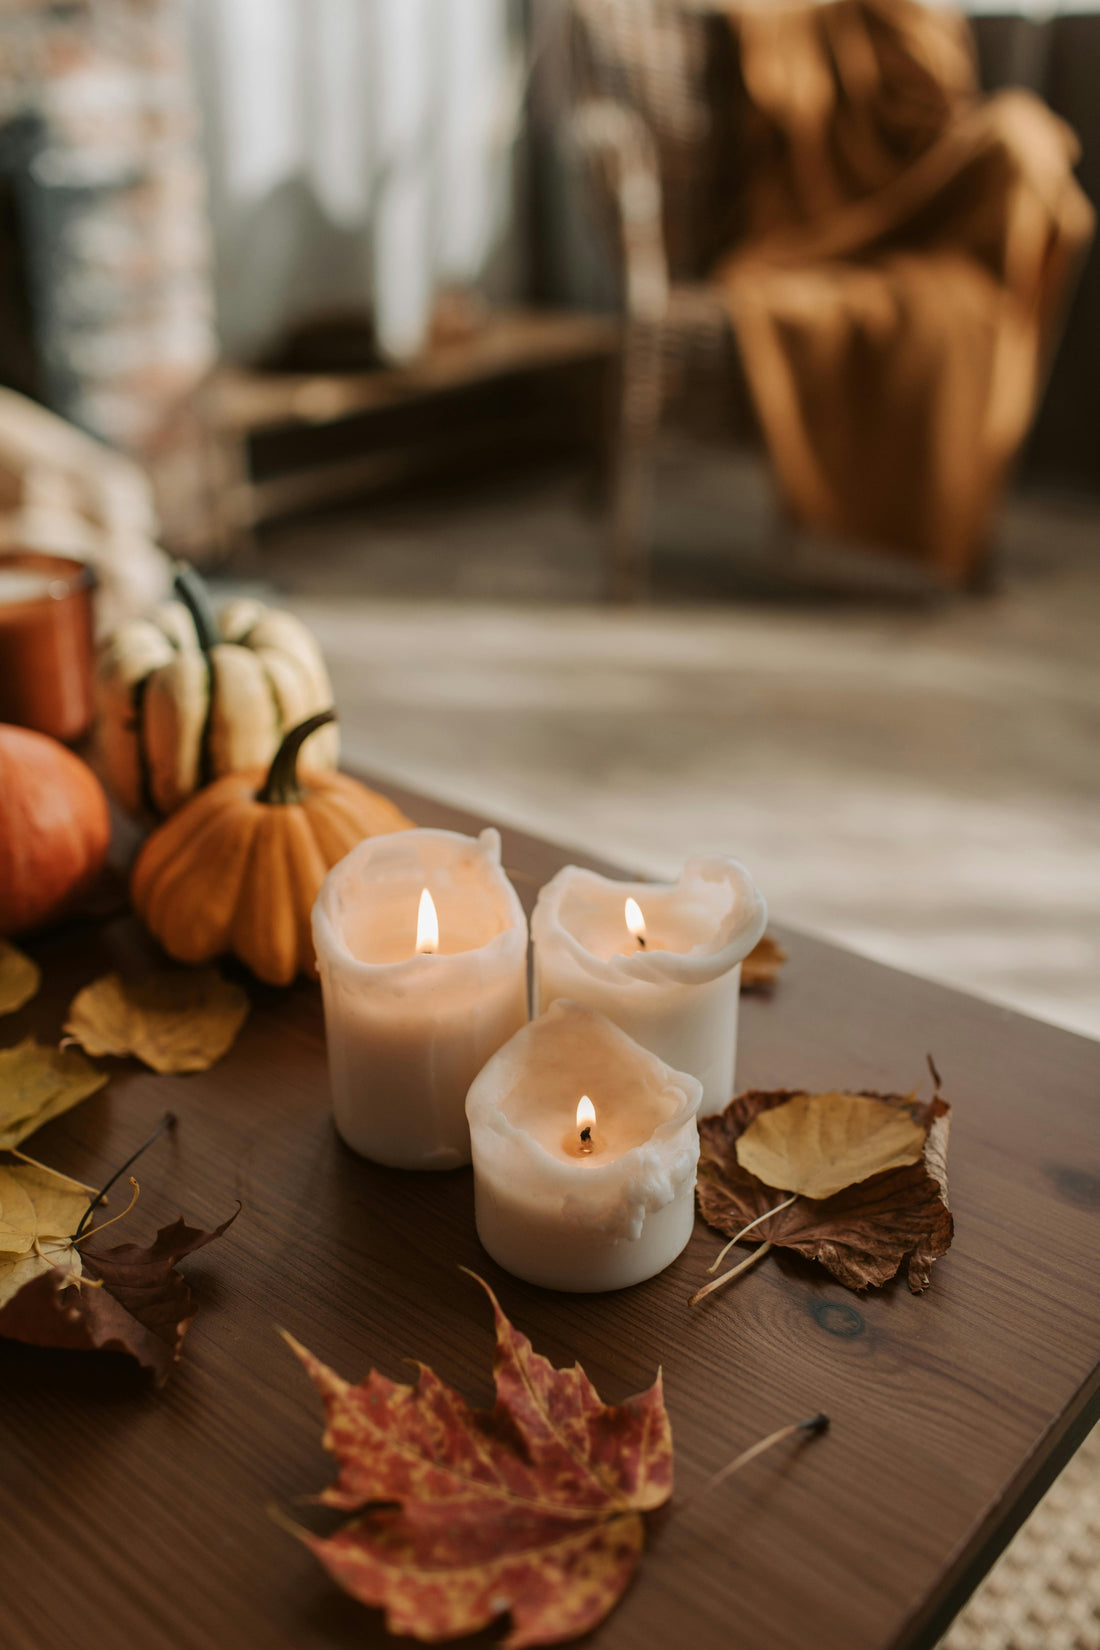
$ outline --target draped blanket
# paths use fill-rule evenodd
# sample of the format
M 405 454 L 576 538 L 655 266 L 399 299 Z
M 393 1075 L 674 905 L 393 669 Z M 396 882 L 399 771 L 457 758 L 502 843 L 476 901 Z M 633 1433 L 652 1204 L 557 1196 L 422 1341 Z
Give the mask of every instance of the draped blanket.
M 962 18 L 906 0 L 761 0 L 731 8 L 746 97 L 747 184 L 744 234 L 717 270 L 774 467 L 796 515 L 812 527 L 899 550 L 925 564 L 945 583 L 962 583 L 982 558 L 991 505 L 1034 412 L 1068 280 L 1092 234 L 1093 211 L 1071 174 L 1078 150 L 1073 133 L 1036 98 L 1023 90 L 979 97 L 969 30 Z

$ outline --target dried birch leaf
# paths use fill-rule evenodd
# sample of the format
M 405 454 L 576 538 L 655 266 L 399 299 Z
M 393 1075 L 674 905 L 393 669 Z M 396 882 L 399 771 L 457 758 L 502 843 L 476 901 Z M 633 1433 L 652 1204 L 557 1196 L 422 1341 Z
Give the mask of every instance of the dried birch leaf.
M 0 1015 L 12 1013 L 21 1008 L 37 994 L 41 984 L 41 971 L 35 962 L 6 940 L 0 938 Z
M 295 1529 L 340 1586 L 363 1603 L 385 1608 L 388 1631 L 434 1642 L 471 1633 L 510 1613 L 509 1650 L 569 1640 L 595 1627 L 617 1603 L 637 1566 L 644 1542 L 643 1513 L 661 1506 L 672 1493 L 672 1443 L 659 1374 L 651 1389 L 617 1406 L 605 1406 L 579 1366 L 558 1372 L 511 1324 L 481 1279 L 492 1304 L 496 1321 L 495 1406 L 490 1412 L 473 1411 L 424 1364 L 413 1387 L 395 1383 L 375 1372 L 352 1387 L 287 1336 L 321 1394 L 326 1414 L 325 1443 L 340 1464 L 337 1480 L 319 1498 L 326 1504 L 356 1514 L 330 1539 Z
M 921 1161 L 927 1130 L 909 1114 L 875 1097 L 831 1092 L 813 1095 L 799 1094 L 777 1106 L 761 1112 L 735 1141 L 738 1163 L 767 1185 L 813 1199 L 822 1199 L 885 1170 Z
M 787 950 L 769 933 L 765 933 L 742 962 L 740 986 L 742 993 L 765 993 L 774 988 L 781 970 L 788 958 Z
M 0 1050 L 0 1149 L 10 1149 L 18 1145 L 38 1128 L 100 1090 L 108 1081 L 108 1075 L 94 1067 L 78 1050 L 54 1048 L 38 1044 L 33 1038 L 28 1038 L 12 1048 Z
M 929 1286 L 931 1264 L 948 1251 L 953 1235 L 953 1220 L 947 1205 L 946 1148 L 950 1108 L 938 1093 L 926 1105 L 909 1096 L 870 1095 L 911 1117 L 927 1132 L 922 1161 L 880 1172 L 818 1201 L 798 1195 L 790 1205 L 766 1218 L 740 1241 L 750 1245 L 768 1243 L 793 1250 L 824 1265 L 844 1285 L 857 1291 L 889 1281 L 905 1263 L 909 1288 L 916 1294 Z M 700 1120 L 701 1144 L 697 1198 L 704 1220 L 730 1238 L 782 1201 L 782 1191 L 762 1181 L 739 1162 L 737 1141 L 761 1114 L 779 1108 L 795 1097 L 793 1091 L 752 1091 L 735 1098 L 723 1113 Z
M 61 1249 L 61 1264 L 48 1262 L 27 1275 L 16 1293 L 2 1293 L 2 1268 L 5 1257 L 0 1254 L 0 1336 L 39 1346 L 72 1350 L 118 1352 L 132 1357 L 162 1385 L 180 1357 L 183 1339 L 197 1310 L 187 1282 L 173 1269 L 178 1261 L 222 1235 L 237 1213 L 212 1232 L 190 1227 L 181 1219 L 159 1231 L 152 1246 L 125 1244 L 101 1251 L 87 1245 L 75 1250 L 70 1242 L 75 1220 Z M 88 1194 L 82 1190 L 77 1222 L 88 1206 Z
M 249 999 L 241 987 L 222 978 L 214 968 L 195 970 L 172 970 L 151 974 L 138 981 L 125 981 L 117 974 L 106 975 L 80 991 L 72 1002 L 64 1031 L 94 1056 L 135 1056 L 160 1074 L 208 1070 L 231 1048 L 249 1012 Z

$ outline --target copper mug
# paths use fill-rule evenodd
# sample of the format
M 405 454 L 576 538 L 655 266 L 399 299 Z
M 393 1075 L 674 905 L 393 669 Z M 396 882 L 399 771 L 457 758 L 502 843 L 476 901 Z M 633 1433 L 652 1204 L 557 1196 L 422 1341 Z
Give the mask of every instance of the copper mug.
M 81 561 L 30 550 L 0 551 L 0 722 L 15 723 L 47 734 L 70 744 L 89 730 L 94 714 L 93 569 Z

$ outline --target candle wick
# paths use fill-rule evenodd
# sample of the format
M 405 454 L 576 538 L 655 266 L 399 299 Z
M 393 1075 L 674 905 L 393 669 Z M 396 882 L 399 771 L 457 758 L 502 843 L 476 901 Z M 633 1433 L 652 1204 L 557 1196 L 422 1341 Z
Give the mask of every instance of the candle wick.
M 646 949 L 646 939 L 644 935 L 636 935 L 638 947 L 641 949 Z
M 587 1125 L 580 1132 L 580 1145 L 579 1149 L 582 1154 L 589 1154 L 593 1151 L 592 1132 L 591 1125 Z

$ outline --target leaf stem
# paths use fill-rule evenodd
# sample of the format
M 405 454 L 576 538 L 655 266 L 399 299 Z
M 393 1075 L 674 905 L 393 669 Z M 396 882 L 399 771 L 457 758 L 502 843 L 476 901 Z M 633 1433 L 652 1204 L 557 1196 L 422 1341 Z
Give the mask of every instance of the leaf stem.
M 147 1149 L 166 1131 L 175 1127 L 177 1119 L 174 1113 L 166 1112 L 155 1129 L 146 1140 L 111 1177 L 98 1194 L 93 1197 L 83 1215 L 72 1240 L 74 1245 L 79 1241 L 87 1223 L 95 1209 L 104 1200 L 111 1189 L 118 1180 Z
M 753 1460 L 773 1447 L 800 1432 L 813 1436 L 819 1435 L 828 1429 L 829 1417 L 822 1412 L 812 1417 L 780 1428 L 748 1448 L 704 1482 L 701 1486 L 690 1494 L 687 1500 L 694 1500 L 710 1492 Z
M 716 1272 L 719 1266 L 732 1247 L 757 1226 L 772 1215 L 776 1214 L 789 1207 L 796 1201 L 799 1194 L 794 1193 L 784 1201 L 761 1214 L 735 1234 L 724 1247 L 707 1271 L 712 1274 Z
M 689 1305 L 695 1305 L 720 1287 L 756 1264 L 773 1248 L 773 1240 L 766 1240 L 746 1258 L 733 1268 L 699 1289 L 689 1299 Z
M 48 1174 L 55 1174 L 59 1171 L 54 1170 L 15 1147 L 6 1147 L 5 1151 L 25 1164 L 43 1171 Z M 94 1187 L 67 1177 L 72 1180 L 73 1184 L 79 1188 L 90 1193 L 94 1193 Z
M 99 1227 L 90 1229 L 73 1239 L 73 1247 L 85 1238 L 97 1235 L 127 1216 L 134 1206 L 140 1194 L 139 1182 L 131 1175 L 130 1182 L 133 1192 L 127 1208 Z

